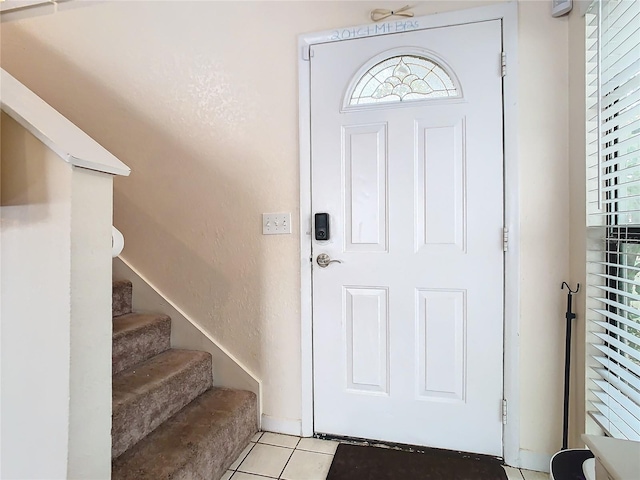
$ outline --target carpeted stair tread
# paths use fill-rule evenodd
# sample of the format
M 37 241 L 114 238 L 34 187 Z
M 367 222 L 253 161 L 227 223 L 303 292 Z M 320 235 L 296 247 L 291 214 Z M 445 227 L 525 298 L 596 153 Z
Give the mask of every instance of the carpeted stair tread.
M 132 312 L 132 284 L 130 281 L 122 280 L 117 280 L 112 282 L 112 316 L 116 317 L 127 314 Z
M 112 373 L 116 374 L 136 364 L 146 360 L 169 349 L 170 348 L 171 320 L 167 315 L 131 313 L 113 319 Z
M 112 457 L 116 457 L 154 430 L 159 425 L 177 412 L 212 385 L 212 366 L 210 354 L 205 352 L 173 349 L 162 353 L 146 361 L 113 376 L 112 431 Z
M 251 392 L 214 387 L 201 395 L 143 440 L 112 462 L 112 480 L 203 480 L 219 479 L 246 446 L 257 430 L 257 402 L 255 394 Z

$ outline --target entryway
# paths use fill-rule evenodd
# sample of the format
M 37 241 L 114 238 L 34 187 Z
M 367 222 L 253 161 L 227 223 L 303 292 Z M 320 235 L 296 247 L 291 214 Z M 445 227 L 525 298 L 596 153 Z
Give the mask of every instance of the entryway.
M 223 476 L 221 480 L 260 480 L 271 479 L 294 480 L 325 480 L 335 455 L 338 442 L 270 433 L 271 432 L 258 432 L 247 447 L 240 455 Z M 527 470 L 522 470 L 505 466 L 504 471 L 508 480 L 539 480 L 545 474 Z M 470 480 L 481 480 L 482 476 L 470 476 Z M 399 478 L 409 480 L 401 475 L 402 468 L 398 468 Z
M 495 20 L 314 45 L 310 49 L 311 171 L 311 208 L 316 220 L 312 230 L 314 432 L 459 450 L 502 456 L 504 237 L 502 86 L 501 66 L 502 22 Z

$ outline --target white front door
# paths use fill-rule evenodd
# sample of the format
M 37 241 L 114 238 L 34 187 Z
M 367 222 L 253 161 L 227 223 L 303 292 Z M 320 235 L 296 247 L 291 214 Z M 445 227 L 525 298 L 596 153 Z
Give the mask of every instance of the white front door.
M 503 337 L 503 167 L 501 51 L 501 21 L 476 23 L 316 45 L 311 47 L 311 104 L 312 212 L 329 214 L 329 240 L 313 235 L 313 279 L 314 431 L 321 433 L 451 449 L 502 456 Z M 321 268 L 317 261 L 320 253 L 338 261 Z

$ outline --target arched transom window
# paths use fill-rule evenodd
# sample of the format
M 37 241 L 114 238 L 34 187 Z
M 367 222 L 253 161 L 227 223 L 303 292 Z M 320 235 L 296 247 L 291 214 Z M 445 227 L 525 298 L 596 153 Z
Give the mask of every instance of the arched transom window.
M 440 66 L 432 60 L 418 55 L 398 55 L 381 61 L 365 72 L 356 84 L 349 101 L 350 106 L 376 103 L 399 102 L 431 98 L 454 97 L 460 96 L 457 88 L 449 74 Z

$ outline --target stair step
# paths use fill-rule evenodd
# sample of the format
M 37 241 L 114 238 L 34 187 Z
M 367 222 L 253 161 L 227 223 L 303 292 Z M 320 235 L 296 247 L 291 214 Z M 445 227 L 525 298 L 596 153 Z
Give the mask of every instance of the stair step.
M 155 314 L 140 314 L 136 313 L 121 316 L 113 319 L 112 373 L 116 374 L 165 351 L 170 349 L 171 320 L 168 316 Z
M 132 284 L 130 281 L 122 280 L 112 281 L 112 316 L 116 317 L 127 314 L 132 313 Z
M 149 434 L 163 422 L 177 412 L 212 385 L 212 368 L 211 355 L 205 352 L 173 349 L 162 353 L 113 377 L 112 430 L 112 457 L 116 457 Z
M 149 480 L 172 479 L 206 480 L 219 479 L 246 446 L 257 430 L 257 402 L 255 394 L 251 392 L 214 387 L 201 395 L 139 443 L 114 460 L 112 464 L 112 480 Z

